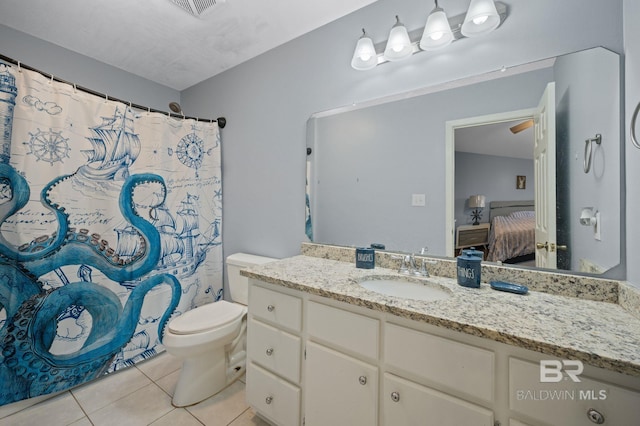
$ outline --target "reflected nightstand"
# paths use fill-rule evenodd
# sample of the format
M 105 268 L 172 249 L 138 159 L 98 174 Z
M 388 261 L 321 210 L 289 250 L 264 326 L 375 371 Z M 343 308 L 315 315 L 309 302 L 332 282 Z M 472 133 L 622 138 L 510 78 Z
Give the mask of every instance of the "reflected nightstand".
M 459 255 L 462 249 L 471 247 L 482 248 L 486 256 L 488 248 L 490 224 L 488 223 L 481 223 L 478 225 L 462 225 L 457 227 L 456 232 L 456 256 Z

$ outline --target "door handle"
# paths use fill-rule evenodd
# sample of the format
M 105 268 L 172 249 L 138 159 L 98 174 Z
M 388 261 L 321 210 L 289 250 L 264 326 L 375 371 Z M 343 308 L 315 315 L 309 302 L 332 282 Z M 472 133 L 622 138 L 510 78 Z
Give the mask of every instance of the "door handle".
M 543 243 L 536 243 L 536 249 L 545 249 L 549 252 L 555 252 L 556 250 L 560 251 L 560 250 L 564 251 L 568 250 L 568 249 L 567 245 L 557 245 L 554 243 L 550 243 L 547 242 Z
M 549 249 L 548 244 L 547 242 L 543 243 L 536 243 L 536 249 L 540 249 L 538 250 L 544 249 L 548 250 Z

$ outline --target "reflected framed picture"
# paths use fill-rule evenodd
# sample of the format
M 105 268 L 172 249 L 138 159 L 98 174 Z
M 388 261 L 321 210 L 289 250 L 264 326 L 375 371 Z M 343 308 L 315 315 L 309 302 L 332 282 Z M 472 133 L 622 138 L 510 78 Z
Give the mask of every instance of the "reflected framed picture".
M 516 189 L 522 190 L 526 189 L 526 176 L 518 175 L 516 179 Z

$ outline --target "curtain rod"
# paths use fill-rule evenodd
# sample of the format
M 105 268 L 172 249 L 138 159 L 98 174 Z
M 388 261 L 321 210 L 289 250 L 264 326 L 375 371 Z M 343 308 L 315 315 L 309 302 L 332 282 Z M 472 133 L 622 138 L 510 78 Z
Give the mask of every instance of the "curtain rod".
M 0 54 L 0 60 L 18 66 L 18 69 L 23 68 L 40 74 L 47 78 L 61 83 L 68 84 L 78 90 L 113 101 L 122 103 L 134 108 L 141 110 L 163 114 L 172 117 L 186 119 L 192 119 L 197 121 L 210 122 L 218 122 L 219 128 L 224 128 L 226 125 L 226 117 L 219 117 L 216 119 L 203 119 L 196 117 L 188 116 L 160 110 L 136 104 L 116 98 L 107 95 L 75 84 L 59 78 L 35 68 L 24 64 L 12 58 Z

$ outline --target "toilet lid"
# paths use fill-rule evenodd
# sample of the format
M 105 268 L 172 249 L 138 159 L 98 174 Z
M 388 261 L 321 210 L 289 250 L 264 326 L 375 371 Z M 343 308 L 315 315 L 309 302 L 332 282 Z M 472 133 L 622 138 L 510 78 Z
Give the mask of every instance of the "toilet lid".
M 218 302 L 206 304 L 186 312 L 169 322 L 169 331 L 176 334 L 192 334 L 205 331 L 222 326 L 237 319 L 242 316 L 244 310 L 242 306 L 222 300 Z

